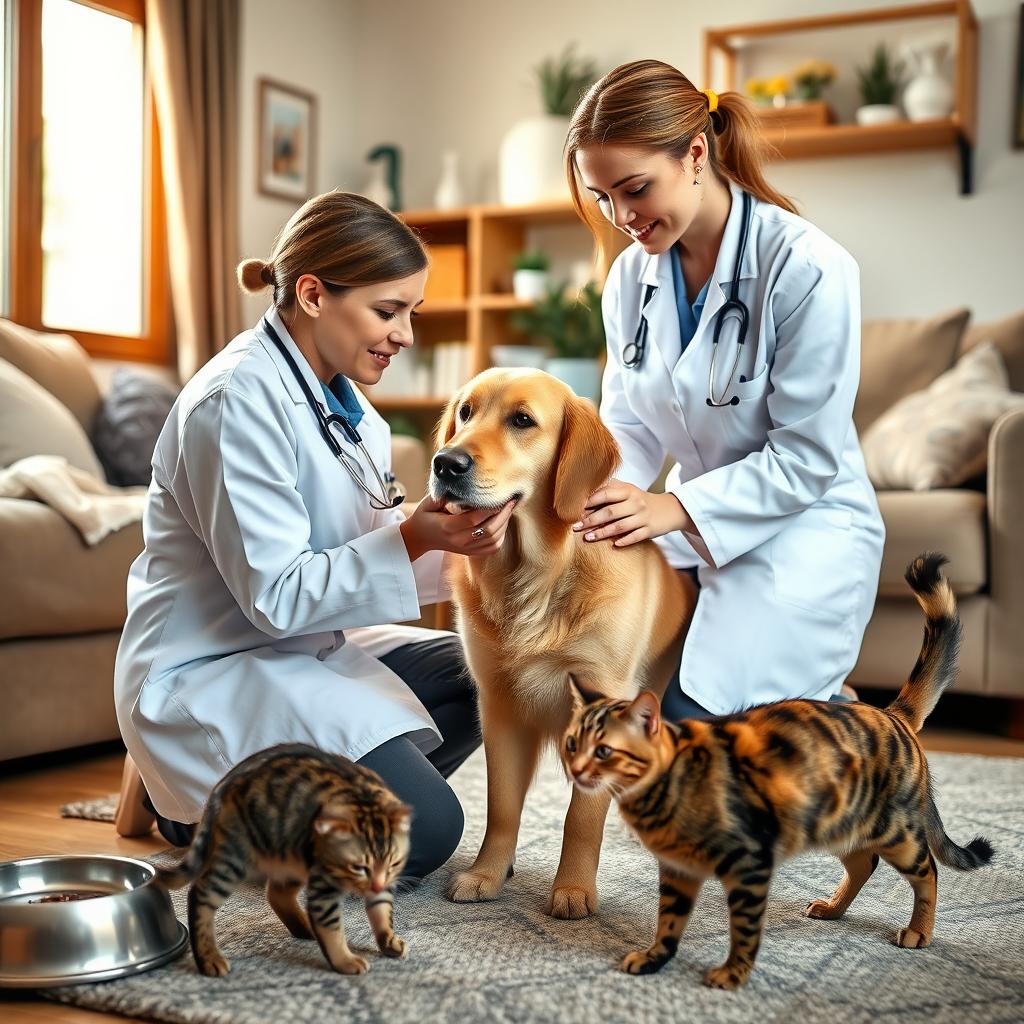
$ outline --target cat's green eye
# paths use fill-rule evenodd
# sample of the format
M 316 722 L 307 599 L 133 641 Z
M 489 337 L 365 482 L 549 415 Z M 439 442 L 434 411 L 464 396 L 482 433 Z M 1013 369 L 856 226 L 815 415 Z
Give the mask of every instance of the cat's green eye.
M 599 760 L 605 760 L 611 756 L 612 750 L 609 746 L 601 744 L 594 751 L 595 758 Z
M 575 737 L 570 735 L 566 740 L 566 748 L 569 753 L 575 753 L 577 748 Z

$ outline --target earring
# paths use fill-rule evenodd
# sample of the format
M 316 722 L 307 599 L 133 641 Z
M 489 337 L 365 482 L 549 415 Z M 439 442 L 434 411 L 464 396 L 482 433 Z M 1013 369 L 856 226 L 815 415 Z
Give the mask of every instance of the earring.
M 701 180 L 700 176 L 702 172 L 703 168 L 699 167 L 695 167 L 695 176 L 693 184 L 696 185 L 701 185 Z

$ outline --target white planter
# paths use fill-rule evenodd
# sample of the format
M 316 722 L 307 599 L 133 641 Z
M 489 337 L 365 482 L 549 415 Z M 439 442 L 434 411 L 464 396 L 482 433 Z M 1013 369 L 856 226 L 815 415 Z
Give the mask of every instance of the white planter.
M 579 397 L 589 399 L 596 405 L 599 401 L 601 380 L 601 369 L 599 361 L 595 359 L 563 358 L 554 357 L 547 360 L 546 368 L 547 372 L 567 384 Z
M 914 122 L 945 118 L 952 112 L 954 101 L 952 86 L 940 72 L 939 67 L 948 50 L 947 44 L 943 41 L 906 46 L 906 50 L 917 67 L 917 73 L 904 90 L 902 99 L 904 108 L 910 121 Z
M 518 345 L 493 345 L 491 349 L 491 362 L 495 367 L 508 368 L 515 368 L 526 367 L 540 369 L 544 369 L 548 354 L 546 349 L 538 346 Z
M 542 299 L 546 293 L 548 287 L 549 275 L 547 271 L 522 269 L 513 272 L 513 292 L 516 298 L 525 301 L 536 301 Z
M 857 123 L 863 126 L 870 126 L 895 122 L 901 119 L 899 108 L 894 105 L 886 104 L 872 104 L 860 107 L 856 111 L 856 117 Z
M 519 121 L 503 138 L 499 153 L 499 191 L 501 203 L 505 205 L 522 205 L 569 197 L 569 192 L 563 168 L 562 155 L 570 118 L 552 115 L 542 115 Z

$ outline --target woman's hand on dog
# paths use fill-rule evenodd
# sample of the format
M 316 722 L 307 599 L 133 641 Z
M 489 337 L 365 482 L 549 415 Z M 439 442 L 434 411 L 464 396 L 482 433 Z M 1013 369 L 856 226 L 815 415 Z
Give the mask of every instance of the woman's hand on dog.
M 615 547 L 623 547 L 679 530 L 696 532 L 693 522 L 675 495 L 671 493 L 652 493 L 625 482 L 612 479 L 594 492 L 587 501 L 583 518 L 572 526 L 574 531 L 583 533 L 585 541 L 590 542 L 612 539 Z
M 399 525 L 410 560 L 414 561 L 430 550 L 442 550 L 472 557 L 484 557 L 496 553 L 502 545 L 509 520 L 516 503 L 513 499 L 496 511 L 492 509 L 475 509 L 453 515 L 445 511 L 445 503 L 428 496 L 422 499 L 409 517 Z

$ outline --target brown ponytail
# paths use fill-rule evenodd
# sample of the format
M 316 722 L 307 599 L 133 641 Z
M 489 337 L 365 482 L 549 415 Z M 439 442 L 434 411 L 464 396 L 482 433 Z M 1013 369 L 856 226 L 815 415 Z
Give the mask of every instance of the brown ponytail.
M 240 287 L 251 294 L 272 286 L 274 305 L 281 311 L 288 309 L 294 300 L 296 281 L 305 273 L 316 275 L 332 293 L 338 294 L 350 288 L 398 280 L 424 269 L 429 264 L 426 251 L 415 233 L 391 212 L 360 195 L 333 191 L 310 199 L 294 213 L 276 239 L 270 261 L 247 259 L 238 264 L 237 274 Z
M 760 200 L 797 213 L 794 203 L 767 183 L 763 169 L 770 152 L 752 105 L 738 92 L 719 94 L 717 110 L 709 114 L 709 99 L 675 68 L 657 60 L 641 60 L 619 66 L 595 83 L 581 99 L 572 117 L 564 151 L 565 167 L 574 206 L 599 239 L 598 221 L 591 204 L 583 200 L 575 159 L 578 150 L 593 145 L 639 146 L 662 151 L 679 160 L 687 154 L 693 137 L 703 131 L 707 134 L 711 168 L 715 173 L 731 181 Z

